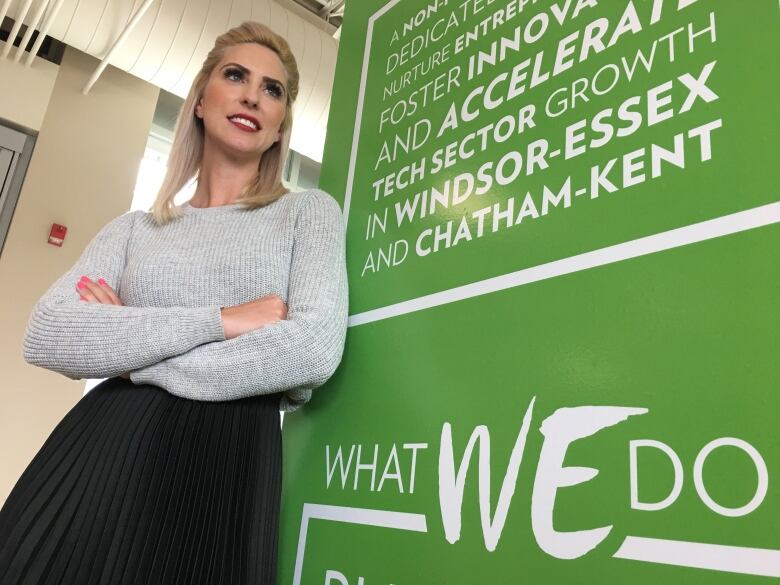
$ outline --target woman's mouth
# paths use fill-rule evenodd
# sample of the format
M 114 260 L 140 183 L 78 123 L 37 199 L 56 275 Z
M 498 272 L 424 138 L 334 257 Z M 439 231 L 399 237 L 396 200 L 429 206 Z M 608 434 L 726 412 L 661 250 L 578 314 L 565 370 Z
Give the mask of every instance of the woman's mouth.
M 228 119 L 233 125 L 242 130 L 248 132 L 255 132 L 259 131 L 260 127 L 259 123 L 253 118 L 241 115 L 236 115 L 228 117 Z

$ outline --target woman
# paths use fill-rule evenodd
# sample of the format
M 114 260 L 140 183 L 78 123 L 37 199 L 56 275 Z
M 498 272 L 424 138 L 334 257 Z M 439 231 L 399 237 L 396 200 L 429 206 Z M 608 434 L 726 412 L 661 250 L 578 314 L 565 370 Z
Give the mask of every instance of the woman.
M 72 378 L 109 378 L 83 397 L 61 421 L 20 478 L 0 513 L 0 584 L 171 583 L 267 584 L 275 582 L 281 467 L 280 409 L 296 409 L 333 373 L 341 358 L 346 328 L 347 296 L 343 225 L 339 206 L 322 190 L 288 193 L 279 180 L 292 125 L 292 106 L 298 90 L 298 68 L 286 42 L 263 25 L 247 22 L 219 37 L 194 82 L 178 119 L 168 172 L 151 213 L 136 211 L 114 219 L 91 241 L 74 267 L 53 284 L 32 311 L 24 340 L 24 359 Z M 173 196 L 197 174 L 197 189 L 190 202 L 174 208 Z

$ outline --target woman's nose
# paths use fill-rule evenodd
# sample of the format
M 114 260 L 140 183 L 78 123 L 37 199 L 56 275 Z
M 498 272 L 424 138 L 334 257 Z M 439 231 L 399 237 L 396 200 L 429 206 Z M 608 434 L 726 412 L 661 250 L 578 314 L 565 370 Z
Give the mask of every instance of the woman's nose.
M 258 99 L 255 97 L 249 95 L 245 95 L 242 99 L 242 104 L 249 108 L 256 109 L 258 106 Z

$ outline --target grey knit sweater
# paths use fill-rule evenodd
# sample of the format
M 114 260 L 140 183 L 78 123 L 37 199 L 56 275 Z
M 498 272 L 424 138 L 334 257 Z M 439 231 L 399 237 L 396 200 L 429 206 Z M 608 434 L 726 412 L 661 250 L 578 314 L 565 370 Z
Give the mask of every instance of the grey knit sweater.
M 129 371 L 133 383 L 158 385 L 176 396 L 205 401 L 231 400 L 254 395 L 283 392 L 279 408 L 292 411 L 311 398 L 311 390 L 327 381 L 341 360 L 347 324 L 348 298 L 342 213 L 336 201 L 321 189 L 287 194 L 266 207 L 249 211 L 241 203 L 200 209 L 183 204 L 184 216 L 159 227 L 148 212 L 136 211 L 114 218 L 95 236 L 74 266 L 57 280 L 36 304 L 29 319 L 23 343 L 23 357 L 28 363 L 53 370 L 73 379 L 113 377 Z M 219 307 L 236 305 L 274 292 L 288 304 L 288 318 L 226 341 Z M 95 281 L 102 276 L 117 293 L 125 306 L 80 301 L 74 285 L 83 274 Z

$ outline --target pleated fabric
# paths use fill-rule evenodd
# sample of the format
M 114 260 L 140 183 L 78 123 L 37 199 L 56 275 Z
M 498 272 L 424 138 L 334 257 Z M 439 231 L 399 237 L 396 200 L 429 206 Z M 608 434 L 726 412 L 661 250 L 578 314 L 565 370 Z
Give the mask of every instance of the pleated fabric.
M 219 402 L 200 402 L 177 397 L 154 385 L 138 385 L 119 377 L 106 380 L 83 397 L 56 427 L 18 481 L 0 512 L 0 584 L 5 585 L 57 585 L 128 584 L 268 585 L 276 583 L 277 551 L 282 456 L 278 394 Z

